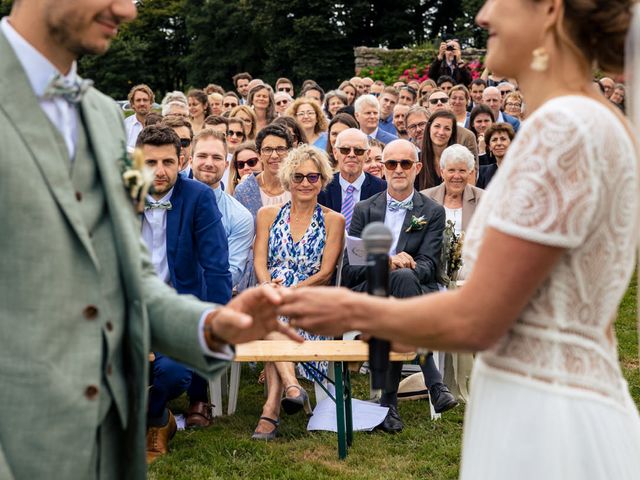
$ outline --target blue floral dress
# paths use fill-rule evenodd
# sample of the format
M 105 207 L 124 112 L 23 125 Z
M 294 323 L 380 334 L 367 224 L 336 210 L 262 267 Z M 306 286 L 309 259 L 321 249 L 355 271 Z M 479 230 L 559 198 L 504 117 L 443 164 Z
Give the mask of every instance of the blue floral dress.
M 326 230 L 323 212 L 321 206 L 317 204 L 309 226 L 303 236 L 298 242 L 294 242 L 291 234 L 290 225 L 291 201 L 283 205 L 278 213 L 269 233 L 267 266 L 272 279 L 283 278 L 283 286 L 288 287 L 295 285 L 318 273 L 320 269 L 326 241 Z M 326 340 L 331 338 L 311 334 L 302 330 L 298 332 L 307 340 Z M 328 367 L 328 362 L 307 362 L 326 374 Z M 313 377 L 305 370 L 299 367 L 299 373 L 313 381 Z

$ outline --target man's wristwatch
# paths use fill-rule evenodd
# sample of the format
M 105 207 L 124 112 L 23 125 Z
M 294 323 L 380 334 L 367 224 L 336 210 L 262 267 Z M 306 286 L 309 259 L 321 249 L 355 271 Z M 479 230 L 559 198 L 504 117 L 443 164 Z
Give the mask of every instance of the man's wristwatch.
M 209 314 L 207 318 L 204 322 L 204 337 L 207 344 L 211 350 L 216 351 L 221 351 L 228 342 L 223 339 L 214 333 L 212 325 L 220 311 L 220 309 L 218 309 Z

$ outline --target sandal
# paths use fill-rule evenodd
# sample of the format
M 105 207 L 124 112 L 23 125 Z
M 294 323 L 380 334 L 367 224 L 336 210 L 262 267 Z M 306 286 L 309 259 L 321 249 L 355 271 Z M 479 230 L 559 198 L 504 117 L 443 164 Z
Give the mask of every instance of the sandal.
M 279 422 L 277 419 L 273 419 L 265 416 L 261 416 L 260 419 L 268 422 L 274 425 L 275 428 L 270 432 L 266 432 L 268 433 L 254 431 L 254 432 L 251 438 L 255 440 L 261 440 L 270 441 L 275 439 L 278 435 L 278 430 Z
M 313 413 L 308 395 L 304 388 L 299 385 L 292 384 L 284 388 L 284 395 L 281 401 L 281 406 L 286 413 L 290 415 L 294 414 L 304 409 L 308 417 L 311 416 Z M 286 394 L 290 388 L 297 388 L 300 392 L 298 396 L 294 397 L 287 397 Z

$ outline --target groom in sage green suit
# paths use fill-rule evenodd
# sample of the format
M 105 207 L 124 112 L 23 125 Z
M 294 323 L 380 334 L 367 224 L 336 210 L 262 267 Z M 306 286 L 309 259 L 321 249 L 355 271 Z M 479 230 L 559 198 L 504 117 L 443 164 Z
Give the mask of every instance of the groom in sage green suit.
M 135 18 L 136 6 L 131 0 L 15 0 L 11 14 L 0 22 L 0 328 L 0 480 L 25 479 L 145 478 L 145 417 L 149 351 L 159 351 L 189 365 L 207 377 L 221 370 L 234 353 L 228 344 L 258 339 L 274 328 L 294 337 L 293 333 L 277 322 L 275 310 L 279 295 L 269 288 L 248 290 L 224 307 L 203 303 L 193 297 L 179 296 L 156 277 L 140 239 L 140 229 L 120 176 L 118 160 L 125 153 L 126 138 L 119 109 L 112 100 L 86 85 L 75 73 L 75 59 L 83 53 L 105 53 L 119 23 Z

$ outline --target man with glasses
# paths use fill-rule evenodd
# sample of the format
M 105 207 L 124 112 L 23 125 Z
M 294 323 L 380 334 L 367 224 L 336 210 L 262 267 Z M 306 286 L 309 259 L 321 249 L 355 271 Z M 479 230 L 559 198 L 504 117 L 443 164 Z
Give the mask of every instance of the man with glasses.
M 275 88 L 276 93 L 279 92 L 283 92 L 287 94 L 292 98 L 295 96 L 294 88 L 293 87 L 293 83 L 288 78 L 282 77 L 276 81 Z
M 426 126 L 427 126 L 430 115 L 429 111 L 423 107 L 417 105 L 410 108 L 407 112 L 405 118 L 406 129 L 410 142 L 419 149 L 421 149 Z
M 496 87 L 487 87 L 483 93 L 483 103 L 491 109 L 496 119 L 496 123 L 506 122 L 511 125 L 517 134 L 520 124 L 519 120 L 501 111 L 502 103 L 502 96 L 499 89 Z
M 359 124 L 362 132 L 366 134 L 368 138 L 373 138 L 380 141 L 385 145 L 391 141 L 397 139 L 397 136 L 389 133 L 379 127 L 380 111 L 380 105 L 375 97 L 371 95 L 364 95 L 357 98 L 354 104 L 355 117 Z
M 446 217 L 444 208 L 414 189 L 414 182 L 422 167 L 416 147 L 410 141 L 399 139 L 388 144 L 383 151 L 383 164 L 387 181 L 387 188 L 356 205 L 348 232 L 351 236 L 360 237 L 365 226 L 373 222 L 383 222 L 391 231 L 393 240 L 390 252 L 390 272 L 389 279 L 390 295 L 397 298 L 406 298 L 438 291 L 437 275 L 440 259 Z M 397 409 L 397 394 L 402 368 L 402 362 L 391 362 L 387 375 L 387 384 L 379 403 L 389 408 L 387 415 L 378 428 L 389 433 L 400 432 L 404 426 Z M 420 364 L 435 412 L 441 413 L 454 407 L 458 404 L 444 383 L 442 377 L 435 364 L 432 353 Z M 351 266 L 346 255 L 342 272 L 342 284 L 358 292 L 367 292 L 366 266 Z
M 515 91 L 515 87 L 512 83 L 508 82 L 504 81 L 506 82 L 501 82 L 497 87 L 500 92 L 502 99 L 504 99 L 508 94 L 513 92 Z
M 193 130 L 190 122 L 181 116 L 170 116 L 163 118 L 161 124 L 173 129 L 180 139 L 181 148 L 179 170 L 180 168 L 180 174 L 187 178 L 192 178 L 193 174 L 190 167 L 191 153 L 191 143 L 193 136 Z
M 369 147 L 367 136 L 360 130 L 352 128 L 340 132 L 335 141 L 333 149 L 333 153 L 338 165 L 339 171 L 334 175 L 334 179 L 318 197 L 318 203 L 340 213 L 345 217 L 347 230 L 348 230 L 356 203 L 366 199 L 386 188 L 386 182 L 362 170 Z
M 386 87 L 378 99 L 380 110 L 379 128 L 392 135 L 398 135 L 393 121 L 393 110 L 398 102 L 398 91 L 392 87 Z

